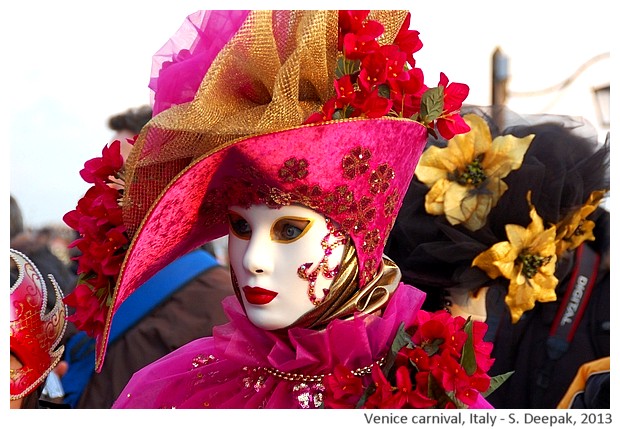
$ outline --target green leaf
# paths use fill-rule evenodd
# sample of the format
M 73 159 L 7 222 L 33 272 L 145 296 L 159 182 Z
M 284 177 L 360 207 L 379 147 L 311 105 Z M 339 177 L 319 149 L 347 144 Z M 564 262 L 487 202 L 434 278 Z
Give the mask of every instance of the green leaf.
M 482 396 L 486 398 L 489 395 L 504 383 L 514 372 L 515 371 L 511 371 L 506 373 L 492 377 L 491 380 L 490 386 L 486 391 L 482 393 Z
M 390 99 L 390 89 L 388 85 L 386 84 L 381 84 L 378 88 L 378 95 L 384 98 Z
M 439 118 L 443 111 L 444 105 L 444 89 L 442 85 L 437 87 L 428 89 L 422 96 L 420 114 L 422 123 L 427 124 Z
M 336 109 L 338 110 L 335 110 L 332 116 L 332 119 L 343 119 L 345 118 L 345 114 L 344 113 L 341 109 Z
M 410 335 L 405 331 L 404 326 L 404 322 L 401 322 L 397 331 L 389 352 L 388 353 L 385 364 L 383 366 L 383 371 L 386 376 L 393 365 L 395 361 L 397 353 L 404 347 L 413 345 Z
M 455 406 L 458 409 L 466 409 L 469 407 L 468 406 L 458 399 L 456 397 L 455 391 L 446 391 L 445 393 L 446 395 Z
M 437 338 L 432 341 L 433 342 L 427 343 L 422 347 L 423 349 L 429 357 L 432 356 L 438 352 L 441 344 L 445 341 L 441 338 Z
M 360 65 L 360 60 L 347 60 L 344 56 L 340 56 L 337 61 L 337 67 L 336 65 L 335 75 L 336 79 L 339 79 L 345 75 L 349 75 L 359 71 Z
M 376 391 L 376 387 L 374 383 L 371 383 L 364 391 L 362 395 L 358 401 L 355 407 L 357 409 L 359 409 L 363 407 L 363 406 L 366 402 L 369 396 L 370 396 Z
M 344 116 L 350 118 L 354 111 L 354 108 L 350 105 L 346 105 L 344 109 Z
M 434 408 L 445 408 L 448 402 L 452 402 L 458 407 L 460 401 L 457 401 L 454 395 L 454 392 L 445 391 L 443 387 L 439 381 L 429 372 L 428 377 L 428 386 L 427 395 L 428 397 L 437 401 L 437 403 Z
M 464 331 L 467 335 L 467 339 L 463 347 L 460 364 L 465 369 L 466 373 L 470 376 L 474 374 L 477 368 L 475 357 L 475 353 L 473 345 L 473 322 L 469 316 L 463 328 Z

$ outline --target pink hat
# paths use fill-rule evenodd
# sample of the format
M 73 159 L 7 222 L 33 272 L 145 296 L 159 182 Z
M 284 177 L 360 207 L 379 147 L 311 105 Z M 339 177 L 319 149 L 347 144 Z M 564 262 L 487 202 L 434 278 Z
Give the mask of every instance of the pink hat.
M 383 249 L 429 132 L 457 133 L 469 130 L 457 113 L 469 89 L 463 84 L 449 83 L 443 73 L 438 87 L 429 89 L 424 83 L 422 71 L 414 67 L 413 54 L 422 47 L 417 31 L 409 30 L 409 13 L 402 11 L 312 11 L 212 11 L 187 17 L 193 24 L 182 28 L 166 46 L 177 46 L 177 52 L 169 52 L 168 61 L 158 55 L 162 71 L 150 83 L 161 92 L 154 95 L 158 113 L 142 130 L 127 161 L 123 199 L 123 222 L 131 241 L 122 264 L 97 349 L 97 369 L 101 368 L 112 317 L 122 302 L 156 272 L 186 252 L 228 233 L 227 208 L 231 205 L 265 204 L 275 207 L 296 203 L 305 205 L 338 222 L 353 240 L 359 264 L 358 285 L 363 288 L 381 266 Z M 217 56 L 195 47 L 211 34 L 205 19 L 226 32 L 227 42 L 216 44 Z M 201 57 L 209 64 L 196 69 L 197 57 Z M 189 84 L 173 90 L 180 77 Z M 190 76 L 195 69 L 201 79 Z

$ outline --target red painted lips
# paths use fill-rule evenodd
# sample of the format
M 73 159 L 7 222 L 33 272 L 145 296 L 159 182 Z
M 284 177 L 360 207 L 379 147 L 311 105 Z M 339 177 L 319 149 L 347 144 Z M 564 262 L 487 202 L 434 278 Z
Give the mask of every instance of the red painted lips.
M 268 303 L 272 301 L 279 293 L 272 291 L 257 287 L 244 286 L 242 289 L 246 299 L 250 304 L 259 305 L 263 305 Z

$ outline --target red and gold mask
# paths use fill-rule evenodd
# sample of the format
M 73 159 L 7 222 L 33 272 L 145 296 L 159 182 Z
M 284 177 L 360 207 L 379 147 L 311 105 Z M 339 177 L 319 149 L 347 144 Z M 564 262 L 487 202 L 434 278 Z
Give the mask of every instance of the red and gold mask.
M 10 290 L 10 351 L 22 364 L 21 368 L 11 370 L 11 379 L 10 390 L 11 400 L 16 400 L 24 397 L 39 387 L 61 358 L 64 348 L 60 343 L 66 327 L 66 307 L 63 303 L 63 294 L 55 280 L 50 275 L 50 280 L 54 288 L 56 299 L 56 304 L 50 312 L 46 313 L 47 291 L 45 281 L 38 269 L 26 256 L 19 252 L 11 249 L 10 256 L 18 271 L 18 277 Z

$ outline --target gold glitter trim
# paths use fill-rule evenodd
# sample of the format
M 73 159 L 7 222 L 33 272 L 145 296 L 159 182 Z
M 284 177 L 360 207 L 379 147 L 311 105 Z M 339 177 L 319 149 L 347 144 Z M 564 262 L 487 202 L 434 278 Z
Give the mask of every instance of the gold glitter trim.
M 274 368 L 263 367 L 259 367 L 254 370 L 258 372 L 263 372 L 278 378 L 290 381 L 313 382 L 320 382 L 325 377 L 331 375 L 331 373 L 327 374 L 309 375 L 286 372 L 281 371 Z M 352 371 L 351 372 L 354 376 L 361 377 L 371 373 L 372 367 L 376 365 L 381 366 L 385 363 L 385 358 L 381 358 L 371 364 Z

